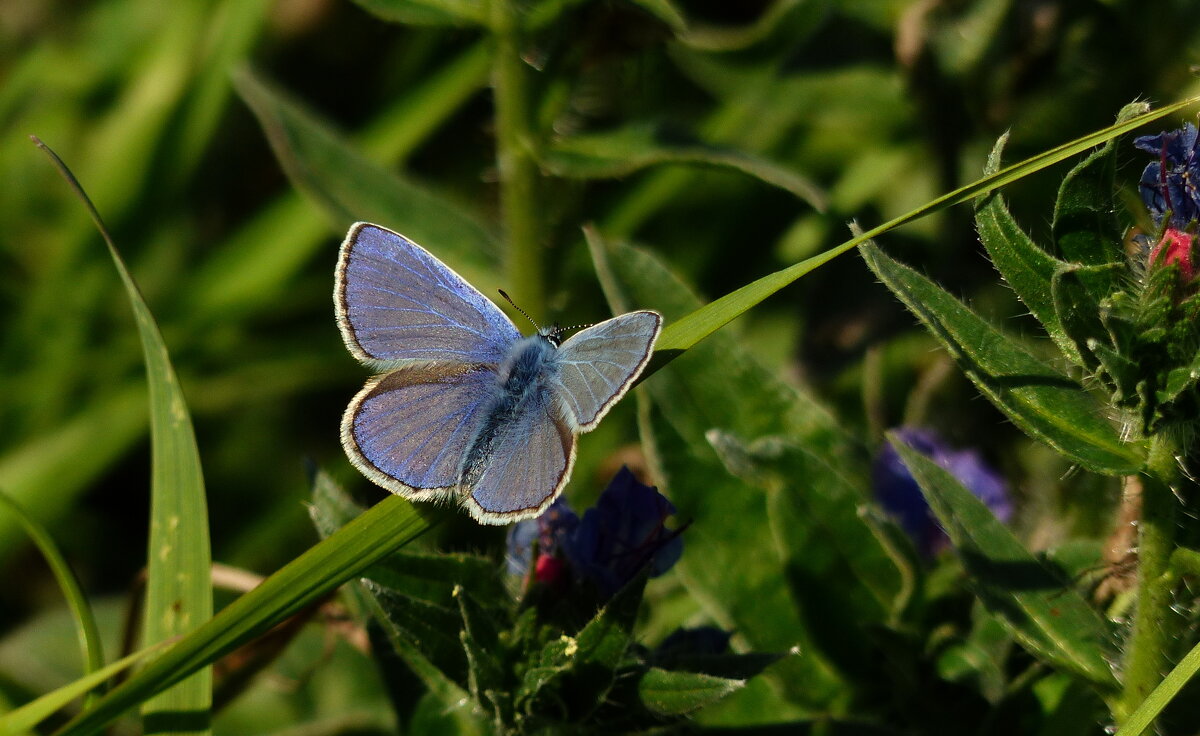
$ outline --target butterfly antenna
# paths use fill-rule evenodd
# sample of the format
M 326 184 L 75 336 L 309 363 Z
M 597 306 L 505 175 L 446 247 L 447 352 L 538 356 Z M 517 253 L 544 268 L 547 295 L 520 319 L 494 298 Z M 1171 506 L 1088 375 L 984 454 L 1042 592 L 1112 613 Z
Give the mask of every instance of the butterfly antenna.
M 508 303 L 528 320 L 540 333 L 542 329 L 538 323 L 524 310 L 514 302 L 512 298 L 502 289 L 498 289 L 500 294 Z

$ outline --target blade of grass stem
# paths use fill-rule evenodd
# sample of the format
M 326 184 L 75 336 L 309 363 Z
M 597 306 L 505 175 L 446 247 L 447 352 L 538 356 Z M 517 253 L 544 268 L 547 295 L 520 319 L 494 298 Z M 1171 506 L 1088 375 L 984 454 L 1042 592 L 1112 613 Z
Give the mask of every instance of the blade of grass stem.
M 124 285 L 138 327 L 148 379 L 151 426 L 151 499 L 146 598 L 144 607 L 143 642 L 154 643 L 187 634 L 212 617 L 211 562 L 205 489 L 191 418 L 159 328 L 96 209 L 65 163 L 35 136 L 34 142 L 46 152 L 88 211 L 108 247 L 112 259 Z M 207 667 L 186 682 L 143 705 L 147 731 L 163 731 L 207 733 L 211 706 L 212 672 Z
M 656 344 L 656 355 L 644 377 L 772 295 L 808 273 L 865 242 L 895 228 L 972 199 L 980 195 L 1000 188 L 1151 122 L 1181 111 L 1200 101 L 1200 97 L 1192 97 L 1086 135 L 1014 164 L 943 195 L 920 207 L 869 230 L 833 248 L 786 268 L 767 275 L 719 298 L 665 327 Z
M 79 640 L 85 675 L 94 673 L 104 668 L 104 657 L 101 639 L 93 612 L 74 573 L 46 528 L 26 512 L 22 506 L 5 492 L 0 491 L 0 506 L 6 507 L 18 520 L 44 557 L 54 575 L 71 611 Z
M 277 624 L 414 539 L 432 527 L 437 517 L 426 507 L 419 508 L 398 496 L 391 496 L 365 512 L 276 572 L 255 589 L 237 599 L 194 632 L 176 643 L 162 655 L 105 696 L 90 710 L 80 715 L 58 732 L 58 736 L 75 736 L 94 733 L 147 698 L 179 681 Z

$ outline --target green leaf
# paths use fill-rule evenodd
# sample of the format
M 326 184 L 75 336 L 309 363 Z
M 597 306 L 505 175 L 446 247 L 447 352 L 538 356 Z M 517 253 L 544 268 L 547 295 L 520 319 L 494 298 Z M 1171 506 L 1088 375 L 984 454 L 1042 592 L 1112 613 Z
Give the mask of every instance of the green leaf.
M 1136 400 L 1138 393 L 1138 384 L 1143 381 L 1142 371 L 1138 364 L 1128 358 L 1101 341 L 1092 341 L 1088 346 L 1092 354 L 1096 356 L 1100 368 L 1111 380 L 1116 389 L 1113 393 L 1112 402 L 1116 405 L 1122 405 L 1126 402 Z
M 888 257 L 870 241 L 861 247 L 864 259 L 879 278 L 939 340 L 978 389 L 1028 435 L 1046 443 L 1085 468 L 1108 475 L 1124 475 L 1136 472 L 1143 464 L 1133 446 L 1123 442 L 1096 400 L 1073 380 L 1038 359 L 928 279 Z
M 74 573 L 46 528 L 29 515 L 17 502 L 5 493 L 0 492 L 0 506 L 6 507 L 24 528 L 47 562 L 67 602 L 73 617 L 81 651 L 85 675 L 95 673 L 104 667 L 104 657 L 101 639 L 94 614 Z
M 1063 327 L 1059 313 L 1055 307 L 1052 285 L 1054 275 L 1069 265 L 1052 256 L 1032 241 L 1011 216 L 1003 197 L 997 190 L 975 201 L 975 221 L 980 238 L 997 270 L 1068 358 L 1077 365 L 1085 365 L 1085 360 L 1079 348 Z M 1000 170 L 1001 155 L 1008 138 L 1007 132 L 997 140 L 985 167 L 985 175 L 991 175 Z
M 920 207 L 863 233 L 829 250 L 759 279 L 675 319 L 665 327 L 656 344 L 656 356 L 646 373 L 650 373 L 689 349 L 773 294 L 824 264 L 882 233 L 993 191 L 1151 122 L 1179 112 L 1200 101 L 1200 97 L 1193 97 L 1086 135 L 1005 168 L 943 195 Z
M 539 161 L 544 168 L 558 176 L 584 179 L 624 177 L 647 167 L 662 164 L 697 164 L 731 168 L 789 192 L 808 203 L 819 212 L 824 212 L 829 204 L 826 194 L 812 181 L 789 169 L 753 154 L 722 146 L 707 144 L 678 133 L 671 133 L 651 124 L 633 124 L 613 131 L 578 135 L 558 140 L 540 154 Z
M 648 576 L 648 570 L 644 568 L 639 575 L 624 586 L 575 636 L 577 648 L 575 657 L 577 665 L 597 665 L 609 669 L 615 669 L 622 661 L 633 640 L 633 632 Z
M 452 599 L 453 584 L 474 579 L 485 573 L 470 562 L 471 572 L 465 575 L 453 565 L 458 555 L 448 556 L 449 570 L 437 561 L 427 561 L 428 555 L 409 555 L 397 550 L 363 573 L 365 579 L 347 589 L 356 601 L 360 614 L 374 619 L 406 667 L 420 678 L 432 696 L 440 699 L 445 708 L 452 708 L 468 698 L 466 660 L 458 634 L 461 618 Z M 313 502 L 310 513 L 322 537 L 328 537 L 363 511 L 326 472 L 318 471 L 313 479 Z M 494 565 L 488 565 L 486 572 L 491 582 L 497 584 Z M 389 658 L 380 661 L 381 668 L 390 666 Z M 431 585 L 430 578 L 446 577 Z M 415 560 L 412 570 L 406 564 Z
M 1105 643 L 1110 639 L 1103 621 L 1066 579 L 1055 574 L 1028 551 L 1004 524 L 995 518 L 985 504 L 948 472 L 892 434 L 888 438 L 921 488 L 931 508 L 950 537 L 968 572 L 980 598 L 989 609 L 1003 621 L 1019 642 L 1036 657 L 1075 673 L 1104 688 L 1116 688 Z
M 1173 369 L 1168 372 L 1164 386 L 1156 392 L 1156 398 L 1161 405 L 1177 399 L 1185 390 L 1195 386 L 1200 378 L 1200 352 L 1198 352 L 1189 365 Z
M 412 596 L 366 581 L 363 585 L 368 598 L 365 606 L 380 623 L 396 651 L 425 680 L 432 679 L 427 671 L 429 667 L 435 668 L 440 678 L 454 684 L 458 689 L 465 690 L 468 684 L 468 663 L 459 634 L 462 627 L 461 614 L 454 608 Z
M 74 700 L 97 688 L 110 679 L 166 646 L 166 642 L 160 642 L 114 662 L 71 683 L 41 696 L 36 699 L 0 716 L 0 734 L 7 736 L 27 733 Z
M 466 271 L 463 275 L 474 282 L 475 273 L 492 268 L 498 259 L 498 247 L 489 226 L 480 221 L 475 215 L 403 177 L 368 161 L 329 127 L 284 94 L 246 68 L 234 74 L 236 89 L 258 118 L 279 161 L 295 186 L 323 209 L 338 231 L 357 221 L 374 222 L 398 230 L 415 241 L 432 248 L 445 260 Z
M 780 526 L 794 528 L 813 535 L 786 535 L 780 539 L 789 565 L 804 564 L 814 575 L 831 580 L 841 572 L 840 587 L 850 581 L 865 595 L 857 601 L 857 614 L 867 618 L 880 618 L 892 609 L 901 584 L 901 576 L 894 559 L 866 520 L 865 506 L 869 501 L 864 492 L 869 483 L 864 473 L 854 474 L 851 468 L 840 467 L 785 437 L 763 437 L 750 444 L 719 430 L 708 432 L 708 438 L 729 471 L 768 491 L 768 513 L 779 516 Z
M 235 600 L 197 630 L 174 644 L 165 652 L 101 699 L 94 708 L 78 716 L 58 732 L 59 736 L 92 734 L 147 698 L 181 680 L 299 611 L 431 528 L 435 517 L 426 509 L 417 507 L 398 496 L 389 496 L 276 572 L 254 589 Z
M 138 327 L 148 379 L 151 432 L 151 497 L 149 542 L 142 636 L 147 645 L 190 634 L 212 617 L 211 562 L 205 489 L 191 418 L 159 328 L 100 217 L 67 167 L 48 147 L 36 140 L 83 202 L 106 243 L 113 262 L 124 285 Z M 202 667 L 194 677 L 142 704 L 146 731 L 207 733 L 212 697 L 211 670 Z
M 848 475 L 854 471 L 847 467 L 840 468 L 784 437 L 764 437 L 748 445 L 731 435 L 714 430 L 708 436 L 729 471 L 768 491 L 768 513 L 777 527 L 791 531 L 778 536 L 790 586 L 796 599 L 807 601 L 807 620 L 816 632 L 817 645 L 844 670 L 868 675 L 879 670 L 869 633 L 871 626 L 894 622 L 907 600 L 900 595 L 907 582 L 910 595 L 914 571 L 898 569 L 909 561 L 892 557 L 881 536 L 867 522 L 868 514 L 860 513 L 867 501 L 863 490 L 869 486 L 864 474 Z
M 1110 334 L 1100 318 L 1100 302 L 1095 295 L 1104 288 L 1103 282 L 1115 282 L 1128 268 L 1123 262 L 1096 266 L 1084 266 L 1076 264 L 1065 264 L 1054 274 L 1051 287 L 1054 307 L 1062 332 L 1072 343 L 1082 360 L 1079 364 L 1091 370 L 1097 366 L 1097 359 L 1091 346 L 1095 342 L 1107 340 Z
M 604 702 L 634 641 L 633 630 L 647 580 L 647 569 L 640 574 L 622 588 L 577 634 L 550 641 L 542 648 L 537 665 L 526 670 L 517 699 L 523 711 L 532 714 L 545 713 L 548 709 L 565 709 L 565 719 L 579 722 Z
M 697 25 L 690 22 L 679 8 L 670 0 L 634 0 L 632 1 L 663 22 L 675 33 L 677 40 L 693 48 L 709 51 L 727 51 L 745 48 L 768 36 L 791 11 L 801 5 L 800 0 L 776 0 L 752 23 L 739 27 L 725 27 Z
M 639 680 L 638 691 L 644 705 L 653 712 L 665 716 L 685 715 L 721 699 L 745 685 L 743 680 L 723 678 L 707 674 L 682 671 L 670 671 L 651 667 Z
M 720 627 L 737 630 L 755 650 L 787 651 L 798 645 L 804 654 L 784 660 L 767 674 L 790 702 L 818 708 L 836 699 L 842 686 L 841 677 L 824 655 L 787 585 L 786 563 L 780 552 L 781 541 L 794 530 L 780 527 L 769 513 L 766 495 L 752 485 L 728 474 L 705 435 L 718 426 L 748 438 L 786 434 L 836 461 L 849 441 L 827 409 L 806 392 L 784 384 L 758 364 L 729 336 L 720 334 L 644 384 L 653 406 L 640 402 L 642 437 L 656 475 L 682 517 L 694 520 L 687 533 L 687 550 L 675 568 L 694 598 Z M 650 304 L 669 320 L 698 307 L 699 300 L 650 253 L 630 246 L 603 241 L 595 232 L 587 234 L 597 272 L 614 313 Z
M 353 0 L 356 4 L 382 20 L 410 25 L 456 26 L 481 25 L 485 23 L 488 4 L 485 0 Z
M 1114 200 L 1115 153 L 1116 141 L 1110 140 L 1069 172 L 1061 184 L 1055 205 L 1052 233 L 1059 253 L 1067 260 L 1091 266 L 1126 262 L 1122 247 L 1124 232 L 1116 220 Z M 1150 107 L 1147 103 L 1139 102 L 1124 106 L 1117 116 L 1118 123 L 1132 119 L 1149 111 Z M 1093 296 L 1098 300 L 1108 294 L 1118 282 L 1114 279 L 1096 284 Z
M 482 704 L 490 703 L 499 723 L 511 723 L 511 701 L 502 663 L 500 633 L 495 611 L 484 607 L 460 586 L 455 586 L 453 595 L 458 602 L 462 625 L 459 635 L 468 665 L 468 684 L 470 691 L 477 701 Z

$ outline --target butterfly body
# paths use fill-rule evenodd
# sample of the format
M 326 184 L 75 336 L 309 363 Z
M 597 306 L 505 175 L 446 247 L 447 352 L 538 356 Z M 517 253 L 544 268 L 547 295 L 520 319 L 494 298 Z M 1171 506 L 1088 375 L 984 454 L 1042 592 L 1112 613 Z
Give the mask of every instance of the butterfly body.
M 536 516 L 556 498 L 568 480 L 575 453 L 575 435 L 591 430 L 646 366 L 661 325 L 661 316 L 649 311 L 627 313 L 585 329 L 562 342 L 556 327 L 525 338 L 496 306 L 431 254 L 397 233 L 364 222 L 352 227 L 340 252 L 334 301 L 346 347 L 362 362 L 389 371 L 372 379 L 352 401 L 342 420 L 342 441 L 350 460 L 371 480 L 393 492 L 416 500 L 455 499 L 480 522 L 498 524 Z

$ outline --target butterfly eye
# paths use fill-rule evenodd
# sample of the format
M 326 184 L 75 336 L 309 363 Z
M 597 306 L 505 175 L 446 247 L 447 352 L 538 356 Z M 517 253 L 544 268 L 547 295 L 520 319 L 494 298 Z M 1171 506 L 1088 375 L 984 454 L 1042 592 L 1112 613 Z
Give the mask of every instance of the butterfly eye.
M 560 328 L 557 324 L 552 324 L 550 327 L 539 330 L 539 334 L 548 342 L 556 348 L 561 346 L 564 330 Z

